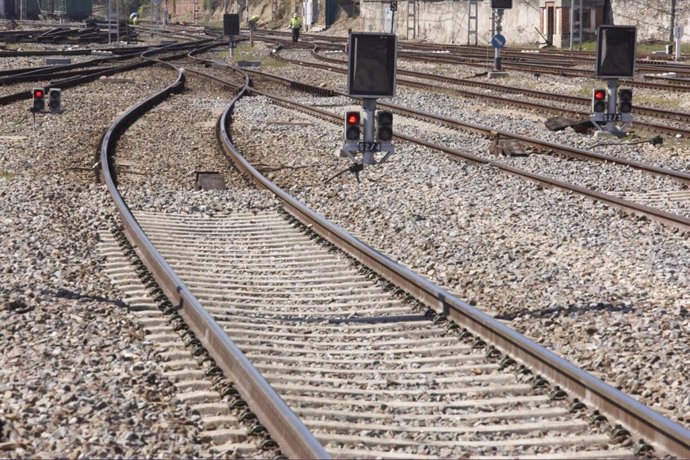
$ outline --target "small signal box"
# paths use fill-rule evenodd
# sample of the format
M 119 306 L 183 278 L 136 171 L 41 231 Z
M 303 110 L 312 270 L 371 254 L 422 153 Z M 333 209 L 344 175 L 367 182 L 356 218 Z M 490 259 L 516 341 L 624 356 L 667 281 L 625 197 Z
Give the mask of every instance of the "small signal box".
M 48 108 L 51 113 L 61 113 L 61 88 L 50 88 L 48 92 Z
M 496 9 L 511 9 L 512 7 L 512 0 L 491 0 L 491 8 Z
M 361 130 L 360 126 L 361 118 L 360 112 L 352 111 L 346 113 L 345 120 L 345 141 L 355 141 L 359 142 L 361 135 Z
M 379 111 L 377 114 L 377 128 L 376 132 L 377 136 L 377 141 L 383 143 L 388 143 L 392 140 L 393 136 L 393 113 L 389 111 Z
M 628 123 L 632 122 L 632 111 L 633 105 L 632 101 L 633 97 L 633 93 L 632 89 L 626 89 L 620 89 L 618 93 L 617 106 L 617 111 L 621 116 L 621 121 Z
M 34 112 L 41 112 L 45 111 L 46 107 L 45 94 L 45 90 L 42 88 L 34 88 L 32 91 L 32 106 L 31 110 Z
M 618 95 L 618 113 L 628 113 L 632 112 L 632 95 L 633 97 L 632 89 L 620 89 Z
M 604 122 L 604 114 L 606 113 L 607 109 L 606 99 L 607 93 L 606 89 L 597 88 L 592 90 L 592 106 L 591 108 L 594 121 L 599 122 Z

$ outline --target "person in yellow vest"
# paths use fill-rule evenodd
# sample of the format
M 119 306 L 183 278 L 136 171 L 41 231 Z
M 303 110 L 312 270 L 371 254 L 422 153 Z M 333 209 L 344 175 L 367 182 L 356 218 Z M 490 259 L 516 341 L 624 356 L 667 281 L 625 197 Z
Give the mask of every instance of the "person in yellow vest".
M 290 22 L 290 27 L 292 30 L 292 41 L 294 42 L 298 42 L 300 30 L 302 26 L 302 21 L 300 17 L 299 17 L 297 13 L 295 13 L 291 19 Z
M 259 15 L 256 15 L 254 16 L 248 20 L 248 25 L 250 29 L 255 29 L 260 17 Z

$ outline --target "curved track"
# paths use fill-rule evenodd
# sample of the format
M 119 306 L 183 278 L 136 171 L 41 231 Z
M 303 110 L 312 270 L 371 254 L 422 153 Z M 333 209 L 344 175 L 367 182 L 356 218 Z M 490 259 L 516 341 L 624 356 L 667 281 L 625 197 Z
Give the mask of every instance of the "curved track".
M 327 455 L 292 411 L 303 411 L 306 425 L 313 428 L 318 439 L 330 446 L 329 453 L 357 456 L 404 445 L 403 455 L 427 455 L 418 436 L 430 436 L 424 427 L 391 430 L 390 423 L 401 408 L 431 409 L 443 426 L 445 406 L 462 409 L 467 393 L 484 396 L 478 406 L 486 406 L 487 396 L 507 391 L 511 400 L 526 390 L 545 403 L 542 375 L 581 398 L 592 403 L 672 452 L 688 453 L 689 432 L 578 369 L 372 250 L 309 210 L 265 179 L 234 150 L 228 134 L 230 107 L 221 119 L 219 131 L 224 147 L 241 169 L 248 171 L 256 182 L 272 190 L 290 213 L 314 231 L 444 316 L 434 319 L 444 324 L 445 316 L 475 332 L 471 346 L 452 344 L 457 326 L 449 325 L 445 335 L 428 319 L 401 303 L 399 296 L 380 295 L 365 286 L 356 287 L 360 281 L 337 256 L 332 260 L 315 248 L 312 255 L 307 232 L 277 216 L 239 216 L 234 220 L 199 226 L 193 219 L 138 215 L 159 248 L 153 246 L 117 192 L 110 166 L 116 139 L 134 119 L 181 87 L 179 82 L 122 116 L 104 137 L 101 153 L 104 177 L 124 220 L 125 230 L 167 296 L 221 368 L 235 381 L 238 389 L 286 455 L 302 457 Z M 511 457 L 516 450 L 555 444 L 549 435 L 558 432 L 563 444 L 576 446 L 573 454 L 582 459 L 582 450 L 597 449 L 604 439 L 583 425 L 568 420 L 557 431 L 544 430 L 544 425 L 515 424 L 508 430 L 498 427 L 478 429 L 456 424 L 454 429 L 444 429 L 450 439 L 434 441 L 439 455 L 461 443 L 495 455 L 497 448 Z M 500 389 L 493 385 L 505 380 L 500 371 L 485 380 L 478 371 L 467 375 L 460 362 L 479 367 L 483 361 L 471 350 L 485 348 L 489 360 L 503 359 L 502 349 L 532 369 L 517 367 L 518 382 Z M 318 279 L 319 286 L 331 271 L 335 278 L 350 277 L 343 285 L 332 287 L 335 301 L 326 302 L 322 294 L 313 292 L 306 280 Z M 418 381 L 419 374 L 456 358 L 453 381 Z M 345 409 L 334 421 L 321 421 L 326 416 L 310 405 L 324 402 L 318 392 Z M 353 416 L 354 401 L 371 401 L 374 395 L 396 398 L 377 403 L 374 416 Z M 410 381 L 390 382 L 385 378 L 363 381 L 369 372 L 400 371 L 400 366 L 410 370 Z M 239 349 L 277 376 L 274 388 L 268 387 Z M 254 340 L 261 330 L 268 335 L 289 333 L 296 343 L 259 344 Z M 452 353 L 440 359 L 428 347 L 429 343 L 414 344 L 420 329 L 437 351 L 441 342 L 449 340 Z M 311 379 L 293 378 L 281 371 L 300 361 L 309 362 Z M 231 329 L 255 327 L 254 333 L 239 337 L 239 347 L 229 340 L 221 325 Z M 339 363 L 360 366 L 365 371 L 351 388 L 352 375 L 338 371 Z M 335 338 L 335 343 L 352 349 L 334 349 L 333 338 L 314 339 L 317 326 L 327 332 L 351 330 Z M 379 334 L 395 336 L 404 330 L 402 341 L 381 342 Z M 403 344 L 419 356 L 411 360 L 400 356 Z M 574 429 L 588 431 L 579 439 L 561 435 Z M 182 276 L 175 274 L 158 251 L 165 252 Z M 218 325 L 196 299 L 205 297 L 204 305 L 217 316 Z M 491 432 L 491 438 L 467 444 L 469 435 L 483 437 Z M 264 261 L 253 255 L 252 249 L 274 258 Z M 334 374 L 325 379 L 323 365 L 332 366 Z M 253 295 L 236 292 L 251 285 L 255 287 Z M 343 312 L 345 301 L 356 301 L 356 307 Z M 218 290 L 215 286 L 233 282 L 235 288 Z M 282 272 L 290 275 L 282 284 L 276 282 Z M 552 393 L 556 402 L 564 396 L 554 388 Z M 625 433 L 614 425 L 613 438 Z M 390 390 L 391 385 L 406 385 L 401 391 Z M 460 331 L 460 338 L 468 339 L 472 333 Z M 638 448 L 643 452 L 650 446 L 640 442 Z M 505 358 L 503 368 L 515 365 Z M 510 409 L 506 421 L 517 415 Z M 409 327 L 419 320 L 424 327 Z M 541 432 L 537 441 L 530 432 Z M 378 308 L 366 309 L 367 301 Z M 375 385 L 363 391 L 360 385 Z M 245 276 L 248 269 L 257 277 Z M 464 387 L 471 381 L 479 386 Z M 210 237 L 218 246 L 208 245 Z M 468 352 L 467 359 L 456 356 Z M 429 415 L 423 412 L 418 422 Z M 307 278 L 296 275 L 305 271 Z M 291 411 L 282 401 L 290 402 Z

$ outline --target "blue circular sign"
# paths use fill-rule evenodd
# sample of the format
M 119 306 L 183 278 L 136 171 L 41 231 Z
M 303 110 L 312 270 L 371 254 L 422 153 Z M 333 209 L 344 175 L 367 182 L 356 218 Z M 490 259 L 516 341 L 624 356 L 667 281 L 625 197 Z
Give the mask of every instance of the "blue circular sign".
M 497 48 L 503 48 L 506 43 L 506 39 L 501 33 L 494 35 L 491 41 L 491 43 L 492 47 Z

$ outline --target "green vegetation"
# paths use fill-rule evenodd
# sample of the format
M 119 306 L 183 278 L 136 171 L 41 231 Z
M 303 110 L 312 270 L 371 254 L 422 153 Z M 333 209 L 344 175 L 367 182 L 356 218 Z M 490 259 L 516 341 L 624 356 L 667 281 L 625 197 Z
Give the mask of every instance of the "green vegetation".
M 655 51 L 666 51 L 666 45 L 675 44 L 671 42 L 661 41 L 659 42 L 649 42 L 637 43 L 637 47 L 636 50 L 638 54 L 647 54 L 651 53 Z M 582 44 L 582 51 L 596 51 L 596 41 L 587 41 Z M 683 43 L 681 47 L 681 52 L 684 54 L 690 54 L 690 43 Z M 577 45 L 574 46 L 577 48 Z
M 260 61 L 262 67 L 281 67 L 287 65 L 284 62 L 277 60 L 271 56 L 260 55 L 256 54 L 254 49 L 246 42 L 241 42 L 234 50 L 234 54 L 233 58 L 234 62 L 243 61 Z
M 17 174 L 7 171 L 0 171 L 0 180 L 9 180 L 13 179 L 16 175 Z

